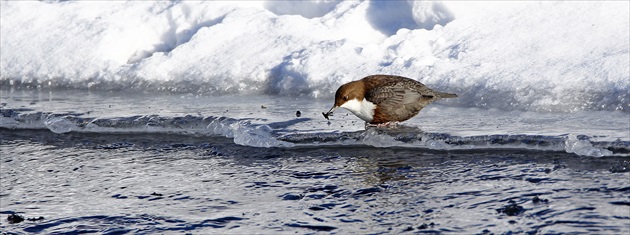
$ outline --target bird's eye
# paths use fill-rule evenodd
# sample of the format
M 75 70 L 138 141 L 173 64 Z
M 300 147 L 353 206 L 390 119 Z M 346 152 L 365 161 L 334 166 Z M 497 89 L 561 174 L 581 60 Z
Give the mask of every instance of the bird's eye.
M 347 95 L 343 97 L 344 100 L 348 100 L 349 99 Z

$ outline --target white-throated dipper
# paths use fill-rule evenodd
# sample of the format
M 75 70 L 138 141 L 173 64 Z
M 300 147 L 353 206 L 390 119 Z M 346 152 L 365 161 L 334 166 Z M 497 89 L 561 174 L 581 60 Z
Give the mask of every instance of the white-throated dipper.
M 348 110 L 363 120 L 370 124 L 386 124 L 400 122 L 407 120 L 418 114 L 421 109 L 434 101 L 444 98 L 454 98 L 458 95 L 435 91 L 427 87 L 423 84 L 412 79 L 400 76 L 388 75 L 371 75 L 359 80 L 350 82 L 343 85 L 336 91 L 334 106 L 327 113 L 322 113 L 327 120 L 331 116 L 334 110 L 340 107 Z

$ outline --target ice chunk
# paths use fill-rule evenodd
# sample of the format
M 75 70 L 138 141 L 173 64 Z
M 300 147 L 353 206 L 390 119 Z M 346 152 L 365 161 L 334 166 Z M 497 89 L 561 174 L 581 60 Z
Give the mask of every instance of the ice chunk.
M 262 124 L 254 124 L 247 120 L 239 120 L 228 118 L 217 118 L 210 123 L 206 128 L 212 130 L 213 134 L 224 136 L 229 138 L 233 138 L 236 144 L 255 147 L 290 147 L 295 144 L 279 140 L 272 134 L 273 130 L 268 125 Z
M 59 134 L 71 132 L 76 126 L 76 124 L 72 122 L 73 121 L 67 119 L 67 116 L 61 116 L 49 115 L 48 117 L 44 119 L 44 122 L 45 126 L 53 132 Z
M 234 137 L 234 143 L 242 145 L 256 147 L 290 147 L 294 145 L 294 144 L 287 142 L 281 141 L 277 139 L 272 134 L 272 129 L 267 125 L 250 125 L 247 123 L 239 122 L 235 124 Z
M 594 147 L 591 142 L 587 139 L 583 139 L 579 138 L 576 134 L 569 134 L 566 139 L 565 144 L 565 148 L 568 153 L 574 153 L 579 155 L 588 156 L 599 157 L 611 155 L 613 154 L 612 151 L 605 149 Z

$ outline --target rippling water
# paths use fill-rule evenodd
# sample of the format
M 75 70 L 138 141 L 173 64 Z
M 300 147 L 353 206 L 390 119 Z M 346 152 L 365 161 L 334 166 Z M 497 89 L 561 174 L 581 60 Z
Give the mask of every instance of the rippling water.
M 630 183 L 630 161 L 623 157 L 593 158 L 558 152 L 511 150 L 467 151 L 439 151 L 398 148 L 352 147 L 259 148 L 239 146 L 227 138 L 207 138 L 173 135 L 144 135 L 72 134 L 59 135 L 46 131 L 20 131 L 1 129 L 2 182 L 1 212 L 5 217 L 15 212 L 27 218 L 44 218 L 40 220 L 10 224 L 3 218 L 0 227 L 6 233 L 68 233 L 95 232 L 108 234 L 178 232 L 214 233 L 312 233 L 327 231 L 343 234 L 348 233 L 450 232 L 467 233 L 590 233 L 627 234 L 630 230 Z

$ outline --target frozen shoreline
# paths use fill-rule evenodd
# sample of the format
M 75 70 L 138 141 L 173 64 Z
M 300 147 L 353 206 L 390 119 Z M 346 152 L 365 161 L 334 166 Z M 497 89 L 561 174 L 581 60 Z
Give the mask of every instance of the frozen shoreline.
M 275 1 L 211 2 L 162 2 L 20 1 L 1 1 L 1 67 L 0 86 L 18 88 L 72 88 L 96 90 L 125 90 L 131 92 L 147 92 L 160 91 L 206 95 L 248 95 L 267 94 L 291 97 L 312 97 L 323 99 L 331 96 L 340 84 L 372 74 L 394 74 L 414 78 L 435 89 L 456 93 L 461 97 L 451 104 L 462 107 L 551 112 L 571 112 L 589 110 L 629 110 L 630 102 L 627 90 L 630 85 L 630 69 L 627 65 L 630 55 L 630 7 L 628 2 L 523 2 L 498 3 L 398 1 L 385 2 L 371 1 L 303 1 L 287 4 Z M 399 16 L 394 21 L 389 15 Z

